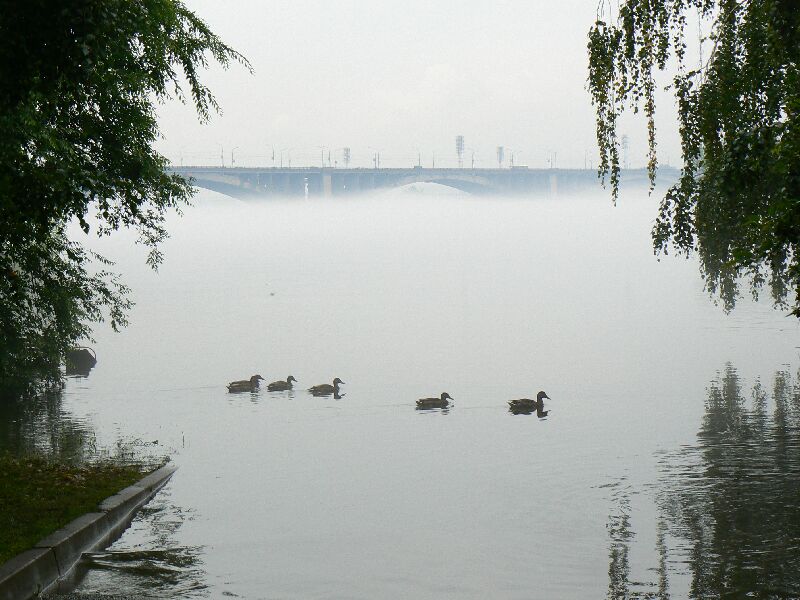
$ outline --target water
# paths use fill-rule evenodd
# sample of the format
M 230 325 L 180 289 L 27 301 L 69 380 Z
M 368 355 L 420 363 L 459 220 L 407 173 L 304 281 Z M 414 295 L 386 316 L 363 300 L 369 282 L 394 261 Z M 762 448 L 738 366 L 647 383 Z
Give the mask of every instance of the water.
M 180 469 L 154 503 L 107 552 L 87 556 L 77 592 L 149 592 L 159 597 L 324 598 L 462 598 L 711 597 L 764 588 L 777 596 L 798 595 L 798 423 L 794 373 L 798 362 L 798 324 L 765 304 L 745 301 L 728 317 L 707 300 L 694 261 L 653 257 L 648 236 L 656 201 L 633 192 L 613 208 L 607 196 L 518 200 L 482 199 L 443 193 L 434 186 L 417 193 L 398 191 L 365 199 L 246 203 L 202 191 L 184 217 L 171 223 L 165 263 L 157 276 L 143 265 L 144 252 L 123 234 L 97 245 L 124 273 L 137 301 L 130 327 L 119 335 L 99 329 L 94 347 L 100 360 L 88 378 L 68 381 L 63 408 L 92 425 L 100 447 L 128 437 L 170 454 Z M 293 392 L 228 395 L 224 383 L 258 373 L 270 381 L 293 375 L 301 382 Z M 547 418 L 508 413 L 506 400 L 534 396 L 541 388 L 550 395 Z M 456 399 L 448 411 L 415 411 L 415 399 L 445 391 Z M 343 399 L 310 397 L 303 389 L 338 377 L 345 381 Z

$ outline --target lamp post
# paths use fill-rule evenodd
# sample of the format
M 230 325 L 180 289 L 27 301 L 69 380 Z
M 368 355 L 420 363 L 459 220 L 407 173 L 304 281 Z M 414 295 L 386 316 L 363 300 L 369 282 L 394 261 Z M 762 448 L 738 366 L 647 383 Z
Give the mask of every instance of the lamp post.
M 373 150 L 373 158 L 374 168 L 379 169 L 380 169 L 380 149 L 375 148 L 371 147 L 367 147 L 371 150 Z
M 475 165 L 475 149 L 470 147 L 466 149 L 470 152 L 471 160 L 471 169 L 473 169 L 474 171 Z
M 505 150 L 510 152 L 511 154 L 510 166 L 512 169 L 515 165 L 515 159 L 516 155 L 520 155 L 519 156 L 523 155 L 523 151 L 517 151 L 511 148 L 506 147 Z
M 349 168 L 349 164 L 351 159 L 351 151 L 350 147 L 342 147 L 332 150 L 335 152 L 342 152 L 342 161 L 346 167 L 344 168 Z M 338 164 L 338 160 L 334 159 L 334 165 L 337 166 Z M 330 149 L 329 152 L 328 161 L 330 167 Z
M 231 149 L 231 162 L 230 160 L 231 167 L 233 167 L 235 163 L 234 156 L 234 151 L 239 148 L 238 146 Z
M 288 156 L 288 163 L 289 169 L 291 166 L 291 150 L 294 148 L 285 148 L 280 150 L 280 168 L 283 168 L 283 158 L 284 152 L 286 152 Z
M 220 149 L 220 153 L 221 167 L 223 168 L 225 167 L 224 162 L 224 148 L 222 144 L 218 143 L 217 144 Z

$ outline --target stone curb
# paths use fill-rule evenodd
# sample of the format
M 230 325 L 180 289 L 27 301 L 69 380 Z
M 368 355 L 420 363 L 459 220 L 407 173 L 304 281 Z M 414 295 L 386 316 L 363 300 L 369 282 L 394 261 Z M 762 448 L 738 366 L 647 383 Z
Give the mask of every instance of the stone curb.
M 168 464 L 149 474 L 135 484 L 124 489 L 100 503 L 98 512 L 84 514 L 41 540 L 31 549 L 16 556 L 0 566 L 0 600 L 25 600 L 43 592 L 58 582 L 68 577 L 84 552 L 107 546 L 127 528 L 136 512 L 156 494 L 178 468 Z

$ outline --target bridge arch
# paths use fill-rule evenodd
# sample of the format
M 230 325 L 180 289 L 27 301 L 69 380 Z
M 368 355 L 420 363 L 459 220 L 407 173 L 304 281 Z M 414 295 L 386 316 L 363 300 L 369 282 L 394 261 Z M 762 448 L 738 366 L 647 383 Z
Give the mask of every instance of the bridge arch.
M 470 176 L 426 176 L 422 174 L 402 177 L 394 183 L 391 187 L 399 187 L 416 183 L 433 183 L 456 189 L 474 195 L 483 195 L 497 191 L 485 178 Z

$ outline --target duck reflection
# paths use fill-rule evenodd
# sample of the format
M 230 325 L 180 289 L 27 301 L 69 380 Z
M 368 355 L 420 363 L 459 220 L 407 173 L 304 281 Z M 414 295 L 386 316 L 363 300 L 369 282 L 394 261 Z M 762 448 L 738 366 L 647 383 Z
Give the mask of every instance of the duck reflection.
M 539 419 L 547 417 L 549 410 L 543 410 L 541 405 L 539 405 L 535 407 L 509 407 L 509 412 L 515 415 L 530 415 L 535 414 Z

